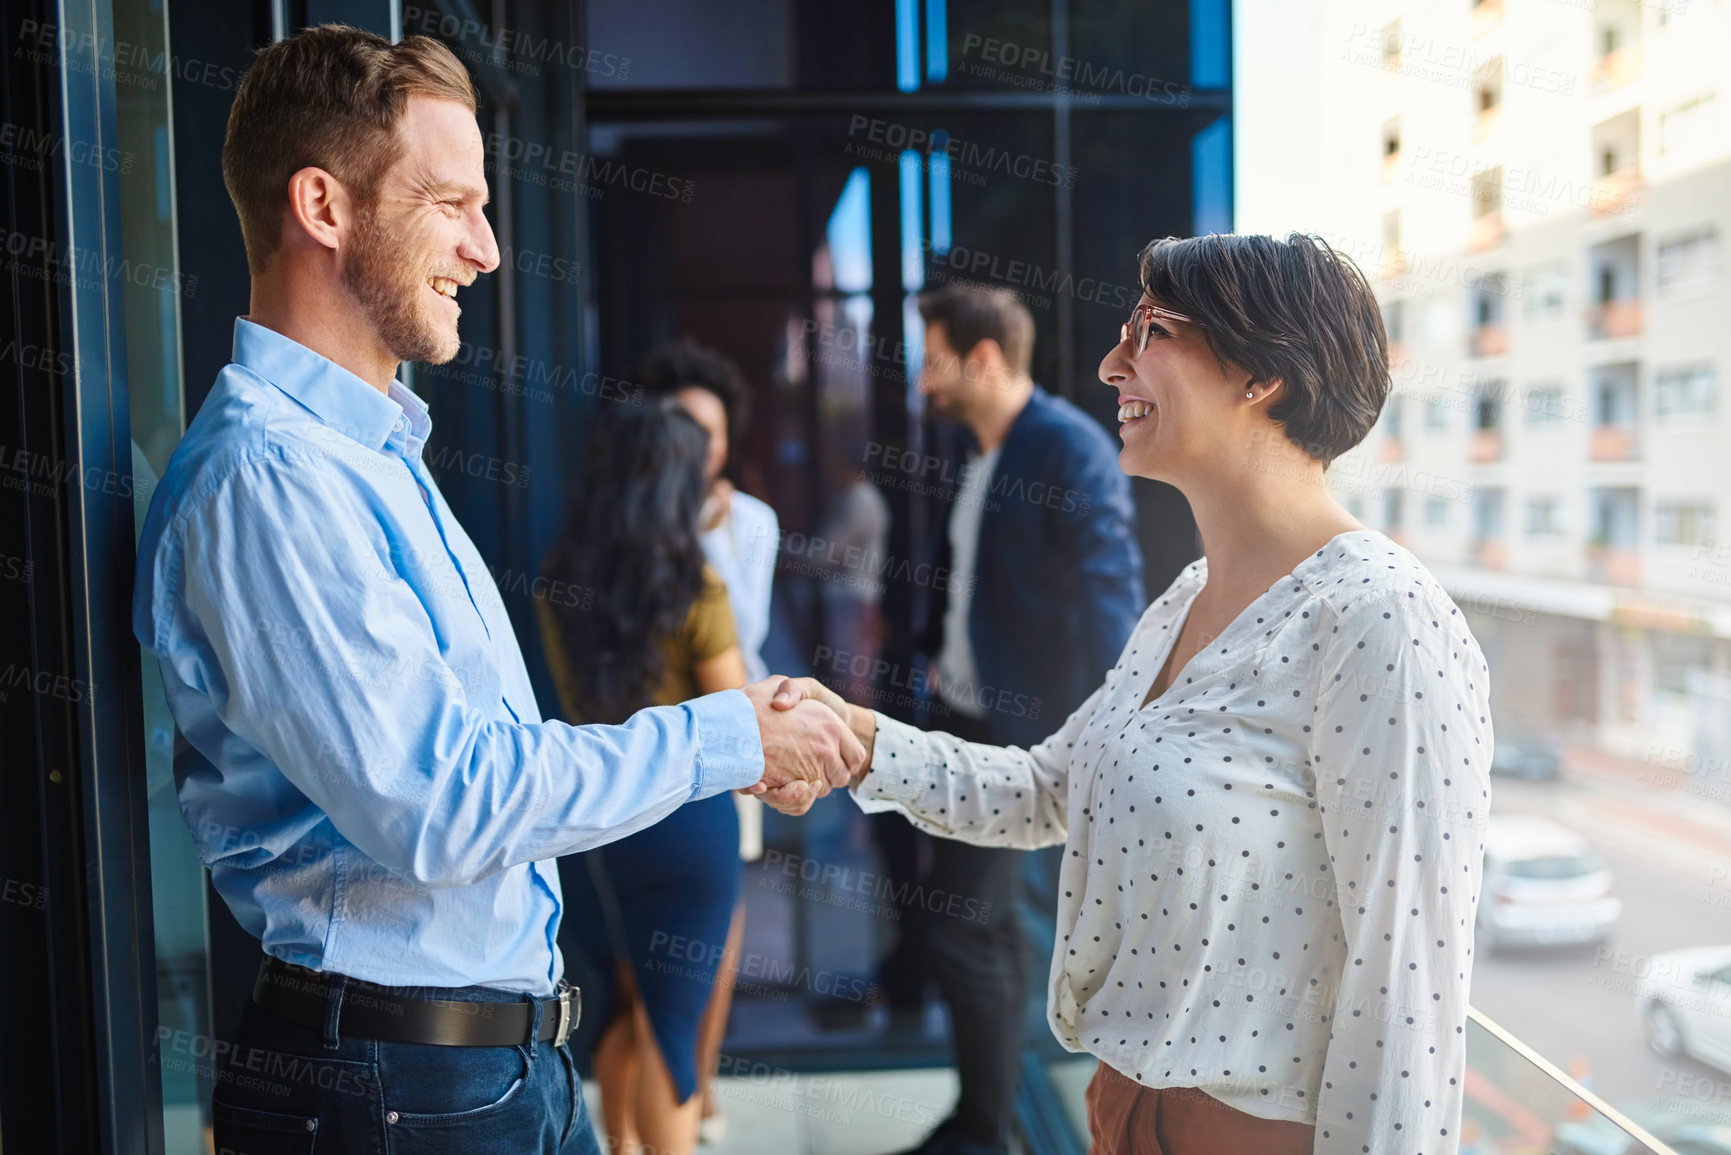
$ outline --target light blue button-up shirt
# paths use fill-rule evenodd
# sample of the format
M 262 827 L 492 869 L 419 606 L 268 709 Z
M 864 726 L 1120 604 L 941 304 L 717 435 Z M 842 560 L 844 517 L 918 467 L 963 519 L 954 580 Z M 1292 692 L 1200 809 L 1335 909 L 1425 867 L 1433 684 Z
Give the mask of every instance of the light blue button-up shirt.
M 764 766 L 753 706 L 738 690 L 640 712 L 622 726 L 572 726 L 542 719 L 499 591 L 420 459 L 430 425 L 425 404 L 395 382 L 388 396 L 294 340 L 238 319 L 233 356 L 178 447 L 156 492 L 140 542 L 133 630 L 158 661 L 180 737 L 174 765 L 180 806 L 220 895 L 272 956 L 386 985 L 451 987 L 478 984 L 548 995 L 563 970 L 555 939 L 562 905 L 554 857 L 595 847 L 650 825 L 686 802 L 757 782 Z

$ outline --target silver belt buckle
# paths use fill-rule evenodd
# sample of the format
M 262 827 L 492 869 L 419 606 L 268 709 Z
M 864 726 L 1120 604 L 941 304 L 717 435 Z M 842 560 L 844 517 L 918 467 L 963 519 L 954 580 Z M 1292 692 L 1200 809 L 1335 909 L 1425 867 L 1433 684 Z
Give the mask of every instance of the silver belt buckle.
M 577 1025 L 580 1014 L 580 991 L 561 979 L 557 994 L 559 1005 L 559 1015 L 555 1036 L 553 1042 L 556 1047 L 565 1045 L 571 1030 Z

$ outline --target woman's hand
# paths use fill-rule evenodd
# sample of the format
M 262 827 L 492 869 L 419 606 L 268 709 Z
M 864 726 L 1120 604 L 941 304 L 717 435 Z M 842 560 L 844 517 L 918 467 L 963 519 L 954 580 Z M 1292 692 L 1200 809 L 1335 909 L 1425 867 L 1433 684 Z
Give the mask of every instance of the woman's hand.
M 853 775 L 848 787 L 857 786 L 869 772 L 876 733 L 876 716 L 871 710 L 849 704 L 836 692 L 816 679 L 810 677 L 794 678 L 784 678 L 771 700 L 775 709 L 788 709 L 809 698 L 827 707 L 850 728 L 865 750 L 865 758 Z

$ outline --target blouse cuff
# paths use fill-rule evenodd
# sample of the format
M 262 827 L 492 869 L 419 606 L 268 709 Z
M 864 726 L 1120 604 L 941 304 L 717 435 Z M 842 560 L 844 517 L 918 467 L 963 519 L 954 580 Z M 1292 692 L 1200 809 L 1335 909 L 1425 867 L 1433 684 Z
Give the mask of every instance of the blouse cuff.
M 930 740 L 925 733 L 914 727 L 875 712 L 877 729 L 870 771 L 853 790 L 855 800 L 866 814 L 911 807 L 932 784 L 923 745 Z

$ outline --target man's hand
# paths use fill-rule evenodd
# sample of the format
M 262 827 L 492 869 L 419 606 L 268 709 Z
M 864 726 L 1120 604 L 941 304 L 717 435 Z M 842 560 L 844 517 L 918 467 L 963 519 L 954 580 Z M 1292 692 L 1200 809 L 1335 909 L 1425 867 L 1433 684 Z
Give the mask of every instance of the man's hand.
M 762 797 L 766 803 L 785 813 L 802 814 L 833 788 L 847 786 L 868 762 L 866 749 L 845 722 L 847 706 L 836 698 L 841 710 L 822 708 L 822 702 L 802 702 L 803 697 L 817 697 L 802 686 L 780 695 L 791 679 L 772 677 L 746 687 L 744 691 L 756 709 L 765 760 L 764 779 L 744 792 Z

